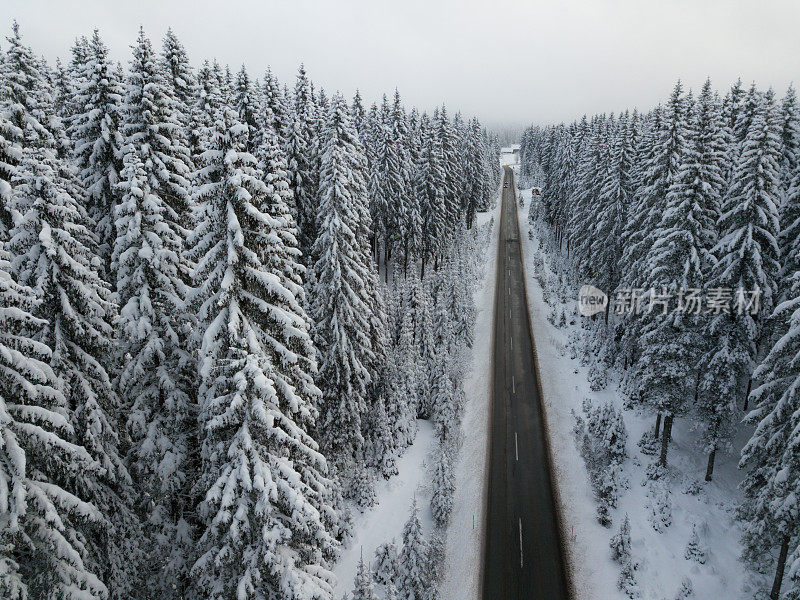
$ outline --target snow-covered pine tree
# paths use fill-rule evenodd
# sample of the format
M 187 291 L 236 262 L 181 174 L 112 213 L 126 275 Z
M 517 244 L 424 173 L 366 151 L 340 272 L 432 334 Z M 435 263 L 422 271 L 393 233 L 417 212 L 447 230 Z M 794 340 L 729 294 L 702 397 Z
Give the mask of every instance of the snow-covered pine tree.
M 684 555 L 686 559 L 695 561 L 701 564 L 705 564 L 707 557 L 707 549 L 702 544 L 698 533 L 696 524 L 692 524 L 692 532 L 686 548 Z
M 99 245 L 98 250 L 106 270 L 110 265 L 112 249 L 116 235 L 114 228 L 114 210 L 120 198 L 117 186 L 122 168 L 123 137 L 120 126 L 122 101 L 124 92 L 122 82 L 117 80 L 109 56 L 109 52 L 96 29 L 86 49 L 87 54 L 78 80 L 79 84 L 74 93 L 75 114 L 71 117 L 68 133 L 74 144 L 75 159 L 82 185 L 87 197 L 87 211 L 93 222 Z
M 414 341 L 413 318 L 409 311 L 404 311 L 402 319 L 399 340 L 395 346 L 391 348 L 388 356 L 390 361 L 387 379 L 389 384 L 387 388 L 387 409 L 388 417 L 397 449 L 401 452 L 412 443 L 416 435 L 417 429 L 416 417 L 418 409 L 418 391 L 420 384 L 420 375 L 418 369 L 418 350 Z
M 794 168 L 800 160 L 800 108 L 798 104 L 797 95 L 793 85 L 790 85 L 783 99 L 781 107 L 781 130 L 782 156 L 780 165 L 782 188 L 785 193 L 789 188 Z M 786 202 L 782 199 L 781 206 Z
M 400 580 L 397 587 L 402 597 L 408 600 L 426 600 L 430 583 L 428 575 L 429 571 L 428 558 L 428 543 L 423 534 L 421 523 L 419 519 L 416 497 L 412 503 L 409 517 L 403 529 L 403 545 L 399 554 Z
M 630 519 L 627 512 L 620 526 L 618 533 L 613 536 L 610 543 L 610 547 L 612 552 L 612 558 L 621 565 L 631 561 L 631 534 Z
M 398 554 L 394 539 L 384 543 L 377 547 L 375 555 L 375 578 L 378 583 L 387 587 L 391 585 L 398 585 L 400 573 L 400 566 L 398 562 Z
M 356 574 L 354 581 L 354 587 L 352 596 L 350 596 L 350 600 L 378 600 L 374 588 L 373 578 L 371 570 L 364 561 L 362 556 L 359 561 Z
M 313 287 L 311 301 L 315 340 L 319 354 L 318 382 L 323 394 L 319 427 L 321 445 L 329 459 L 343 471 L 349 465 L 363 461 L 362 421 L 367 409 L 367 390 L 373 375 L 369 370 L 376 360 L 370 338 L 374 291 L 368 287 L 376 284 L 366 237 L 360 236 L 363 221 L 366 204 L 365 159 L 342 96 L 335 95 L 321 136 L 322 152 L 317 220 L 319 235 L 314 245 Z
M 412 167 L 409 149 L 409 135 L 406 114 L 401 102 L 399 92 L 395 90 L 390 119 L 390 142 L 394 147 L 394 159 L 391 163 L 394 167 L 389 173 L 389 192 L 392 202 L 390 206 L 389 232 L 389 242 L 394 252 L 403 254 L 403 263 L 404 273 L 407 273 L 411 241 L 414 236 L 409 227 L 417 227 L 419 223 L 417 212 L 410 205 L 412 201 L 411 186 Z
M 126 458 L 136 482 L 150 545 L 146 575 L 147 589 L 165 599 L 182 597 L 186 590 L 193 547 L 188 515 L 194 508 L 191 496 L 185 493 L 187 483 L 194 480 L 194 417 L 192 407 L 194 363 L 186 348 L 182 327 L 185 291 L 180 274 L 180 238 L 164 217 L 168 210 L 161 196 L 151 193 L 147 171 L 137 152 L 128 152 L 119 188 L 123 196 L 116 208 L 115 235 L 111 264 L 116 280 L 115 300 L 121 306 L 117 325 L 117 346 L 122 365 L 118 378 L 118 386 L 128 412 L 127 427 L 133 442 Z
M 100 527 L 105 518 L 93 505 L 64 487 L 62 482 L 68 481 L 76 471 L 98 477 L 102 468 L 75 439 L 65 397 L 57 389 L 57 378 L 50 366 L 51 352 L 47 345 L 33 339 L 46 322 L 30 313 L 39 303 L 32 289 L 18 284 L 13 277 L 8 253 L 0 240 L 0 433 L 4 442 L 0 448 L 0 480 L 5 491 L 0 502 L 0 511 L 4 516 L 3 532 L 0 536 L 0 589 L 7 600 L 24 600 L 43 590 L 66 600 L 106 600 L 109 592 L 99 577 L 102 573 L 88 562 L 81 539 L 87 526 Z
M 283 274 L 265 267 L 262 258 L 276 248 L 279 255 L 286 220 L 263 212 L 259 207 L 270 202 L 267 186 L 259 179 L 256 159 L 244 150 L 246 129 L 230 106 L 223 106 L 215 117 L 216 129 L 208 149 L 202 156 L 195 197 L 200 204 L 198 226 L 192 237 L 192 253 L 196 260 L 194 301 L 203 331 L 200 350 L 202 471 L 196 487 L 205 497 L 198 509 L 204 530 L 199 545 L 201 555 L 192 568 L 196 592 L 230 600 L 241 597 L 241 590 L 258 597 L 303 598 L 330 598 L 332 581 L 327 568 L 337 551 L 337 544 L 324 524 L 331 518 L 331 487 L 326 462 L 309 433 L 315 426 L 316 400 L 311 379 L 314 359 L 304 354 L 311 345 L 301 302 L 283 282 Z
M 433 479 L 433 491 L 431 501 L 431 507 L 434 519 L 436 523 L 439 527 L 445 527 L 449 520 L 453 502 L 453 495 L 455 488 L 454 476 L 449 451 L 440 445 L 439 451 L 437 457 Z

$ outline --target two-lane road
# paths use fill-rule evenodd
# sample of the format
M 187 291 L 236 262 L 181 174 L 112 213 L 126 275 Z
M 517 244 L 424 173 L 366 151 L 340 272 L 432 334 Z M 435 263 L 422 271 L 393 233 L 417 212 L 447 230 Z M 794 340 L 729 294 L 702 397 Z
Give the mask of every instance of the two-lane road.
M 484 565 L 483 600 L 567 600 L 569 596 L 545 440 L 542 412 L 537 384 L 529 316 L 525 292 L 513 171 L 506 166 L 505 177 L 508 187 L 503 189 L 495 310 L 494 375 L 490 441 L 490 463 Z

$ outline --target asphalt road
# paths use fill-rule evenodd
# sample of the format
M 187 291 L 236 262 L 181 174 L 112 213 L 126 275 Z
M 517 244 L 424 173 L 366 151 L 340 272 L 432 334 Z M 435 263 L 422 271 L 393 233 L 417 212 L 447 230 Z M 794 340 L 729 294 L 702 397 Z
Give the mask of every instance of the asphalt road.
M 483 579 L 483 600 L 560 600 L 569 598 L 544 434 L 543 421 L 537 385 L 529 316 L 525 293 L 513 172 L 506 166 L 505 180 L 510 186 L 503 189 L 495 310 L 494 375 L 491 423 L 490 462 Z

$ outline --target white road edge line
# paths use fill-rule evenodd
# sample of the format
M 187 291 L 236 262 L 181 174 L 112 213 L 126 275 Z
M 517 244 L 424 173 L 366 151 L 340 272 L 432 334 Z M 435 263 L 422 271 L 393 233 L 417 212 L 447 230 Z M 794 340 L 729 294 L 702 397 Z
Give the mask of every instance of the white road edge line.
M 515 434 L 515 453 L 517 462 L 519 460 L 518 453 L 518 435 L 516 431 Z
M 513 374 L 512 375 L 512 393 L 516 394 L 515 393 L 515 378 Z
M 523 566 L 523 560 L 522 539 L 522 529 L 521 518 L 519 518 L 519 529 L 520 551 L 520 568 L 524 567 Z

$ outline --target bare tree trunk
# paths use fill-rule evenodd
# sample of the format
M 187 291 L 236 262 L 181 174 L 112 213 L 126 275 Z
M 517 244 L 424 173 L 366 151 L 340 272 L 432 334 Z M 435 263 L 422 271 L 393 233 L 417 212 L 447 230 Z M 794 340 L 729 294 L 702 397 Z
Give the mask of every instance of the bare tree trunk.
M 654 436 L 656 439 L 659 437 L 660 433 L 662 417 L 662 413 L 661 415 L 660 411 L 657 415 L 655 427 L 654 432 Z
M 667 465 L 667 454 L 669 442 L 671 438 L 671 432 L 674 415 L 667 413 L 664 417 L 664 424 L 661 441 L 661 450 L 659 462 L 661 466 L 666 467 Z
M 783 579 L 789 546 L 789 536 L 785 535 L 781 543 L 781 544 L 776 573 L 772 588 L 770 595 L 770 600 L 778 600 Z
M 708 459 L 707 468 L 705 477 L 705 481 L 712 481 L 712 477 L 714 468 L 716 449 L 716 445 L 709 454 Z
M 751 390 L 752 382 L 752 377 L 750 377 L 749 379 L 748 377 L 748 382 L 747 389 L 744 402 L 743 410 L 746 411 L 748 410 L 749 400 L 749 395 Z

